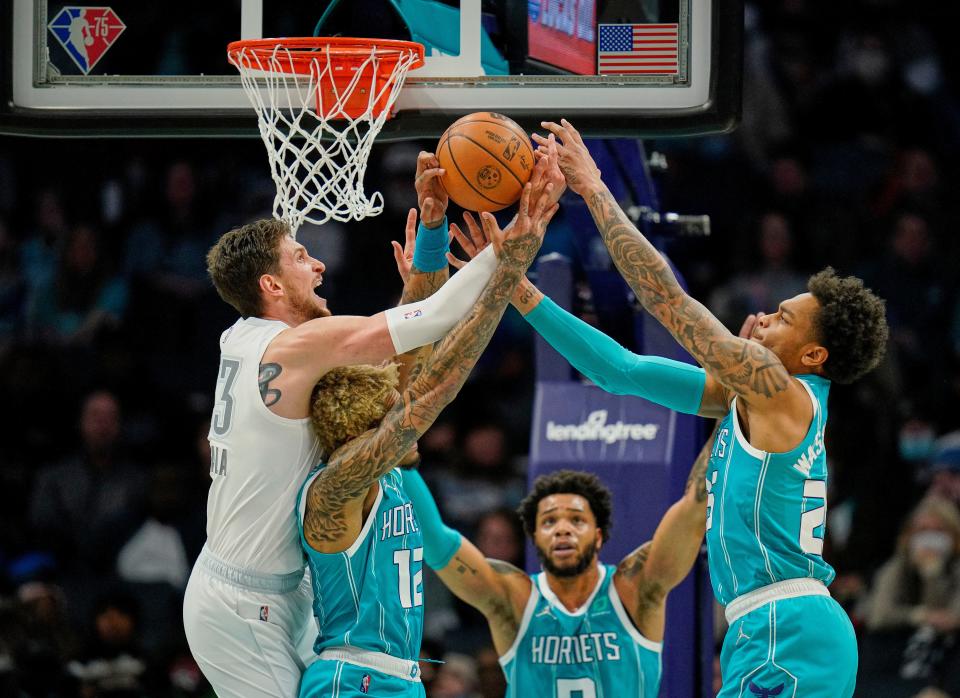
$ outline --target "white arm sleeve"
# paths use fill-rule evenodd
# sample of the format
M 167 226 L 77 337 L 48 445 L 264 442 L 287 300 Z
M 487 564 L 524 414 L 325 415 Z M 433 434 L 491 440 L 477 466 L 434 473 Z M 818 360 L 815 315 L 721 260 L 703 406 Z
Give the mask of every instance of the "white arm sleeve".
M 444 337 L 475 304 L 497 266 L 497 259 L 492 246 L 488 246 L 464 267 L 457 272 L 435 293 L 422 301 L 401 305 L 385 311 L 387 324 L 396 353 L 400 354 L 437 341 Z

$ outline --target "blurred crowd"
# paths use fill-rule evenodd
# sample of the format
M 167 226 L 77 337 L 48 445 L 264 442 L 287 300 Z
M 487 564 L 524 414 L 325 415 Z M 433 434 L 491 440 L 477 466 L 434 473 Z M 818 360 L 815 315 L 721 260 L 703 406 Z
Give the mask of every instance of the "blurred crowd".
M 0 465 L 0 696 L 199 696 L 211 694 L 186 647 L 180 620 L 181 596 L 193 561 L 203 544 L 209 461 L 206 439 L 221 331 L 236 319 L 205 278 L 204 253 L 222 231 L 270 212 L 274 191 L 260 141 L 34 140 L 0 139 L 0 391 L 6 403 Z M 735 330 L 744 316 L 804 290 L 807 275 L 827 265 L 860 276 L 886 300 L 892 336 L 887 358 L 878 370 L 855 386 L 833 388 L 828 449 L 831 470 L 826 558 L 839 572 L 831 589 L 853 618 L 861 643 L 860 693 L 876 698 L 960 696 L 960 333 L 960 209 L 950 202 L 960 186 L 960 49 L 942 3 L 926 0 L 860 0 L 834 4 L 782 0 L 747 4 L 743 120 L 733 135 L 646 142 L 647 148 L 665 154 L 669 168 L 657 178 L 664 209 L 712 216 L 712 238 L 673 242 L 668 249 L 695 294 Z M 533 379 L 530 331 L 511 310 L 466 389 L 420 444 L 424 472 L 449 523 L 473 538 L 486 555 L 523 565 L 523 536 L 513 511 L 524 490 Z M 372 156 L 366 188 L 384 193 L 383 215 L 355 224 L 302 228 L 298 238 L 327 265 L 323 290 L 336 313 L 374 313 L 396 302 L 401 291 L 388 241 L 402 238 L 404 213 L 416 203 L 412 180 L 417 152 L 431 142 L 378 145 Z M 445 663 L 422 665 L 430 697 L 502 696 L 503 678 L 483 618 L 455 599 L 428 573 L 425 656 Z

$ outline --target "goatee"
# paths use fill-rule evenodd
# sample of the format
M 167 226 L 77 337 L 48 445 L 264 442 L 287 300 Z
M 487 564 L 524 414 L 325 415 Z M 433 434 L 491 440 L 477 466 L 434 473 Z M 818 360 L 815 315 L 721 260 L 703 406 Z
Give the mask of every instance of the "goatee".
M 554 564 L 550 558 L 539 546 L 535 546 L 543 569 L 550 574 L 556 577 L 566 578 L 578 576 L 591 566 L 595 562 L 596 554 L 596 542 L 595 540 L 586 547 L 578 562 L 574 566 L 568 567 L 559 567 Z

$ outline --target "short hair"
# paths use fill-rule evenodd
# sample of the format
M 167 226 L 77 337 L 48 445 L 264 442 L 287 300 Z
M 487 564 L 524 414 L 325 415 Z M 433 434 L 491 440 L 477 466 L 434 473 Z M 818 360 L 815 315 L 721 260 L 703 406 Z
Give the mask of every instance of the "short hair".
M 329 371 L 317 383 L 312 394 L 311 415 L 311 426 L 320 443 L 321 458 L 326 459 L 339 447 L 379 424 L 387 412 L 386 403 L 388 395 L 399 384 L 399 366 L 392 363 L 383 366 L 359 365 L 342 367 Z
M 839 384 L 849 384 L 866 374 L 877 366 L 885 354 L 889 332 L 886 319 L 885 302 L 864 286 L 862 280 L 856 277 L 839 277 L 833 268 L 829 267 L 809 278 L 807 287 L 820 306 L 813 321 L 813 326 L 819 340 L 830 354 L 822 367 L 825 377 Z
M 555 494 L 574 494 L 584 497 L 588 502 L 597 522 L 597 527 L 602 530 L 604 542 L 609 541 L 611 536 L 612 522 L 611 518 L 612 512 L 611 492 L 596 475 L 588 472 L 565 469 L 539 476 L 534 482 L 531 490 L 520 504 L 517 511 L 527 535 L 533 538 L 536 528 L 536 518 L 539 502 L 546 497 Z
M 279 272 L 280 251 L 280 240 L 292 234 L 287 222 L 274 219 L 263 219 L 231 230 L 223 235 L 209 251 L 206 259 L 208 273 L 220 297 L 234 308 L 244 317 L 257 316 L 261 311 L 261 298 L 258 279 L 264 274 Z

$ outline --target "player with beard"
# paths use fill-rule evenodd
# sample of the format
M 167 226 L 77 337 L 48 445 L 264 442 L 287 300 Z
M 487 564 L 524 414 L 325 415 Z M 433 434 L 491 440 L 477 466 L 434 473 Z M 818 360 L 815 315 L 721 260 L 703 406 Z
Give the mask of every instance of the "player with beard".
M 557 698 L 615 696 L 657 697 L 659 690 L 667 594 L 690 572 L 702 544 L 706 518 L 705 472 L 709 456 L 709 441 L 692 466 L 683 497 L 668 509 L 650 540 L 625 557 L 617 567 L 599 563 L 598 554 L 612 533 L 611 493 L 594 474 L 564 469 L 538 478 L 518 509 L 524 528 L 536 548 L 543 571 L 531 576 L 505 562 L 488 559 L 469 541 L 442 523 L 434 500 L 418 472 L 404 473 L 404 486 L 411 499 L 423 534 L 423 558 L 453 593 L 485 614 L 507 681 L 507 698 L 547 695 Z
M 285 222 L 264 219 L 225 233 L 207 254 L 208 271 L 220 296 L 243 316 L 220 337 L 221 353 L 210 432 L 212 481 L 207 504 L 207 542 L 193 570 L 184 598 L 184 628 L 193 655 L 219 697 L 296 696 L 306 658 L 312 657 L 311 607 L 312 597 L 293 515 L 297 490 L 319 459 L 319 444 L 309 425 L 311 394 L 318 379 L 336 367 L 376 363 L 440 339 L 471 310 L 498 263 L 493 250 L 457 274 L 436 293 L 448 276 L 446 210 L 447 198 L 437 179 L 442 171 L 434 155 L 422 152 L 417 163 L 416 185 L 422 225 L 415 234 L 417 210 L 409 211 L 405 250 L 395 244 L 395 257 L 405 259 L 416 241 L 411 282 L 404 289 L 404 305 L 367 317 L 333 316 L 316 291 L 323 281 L 324 265 L 293 238 Z

